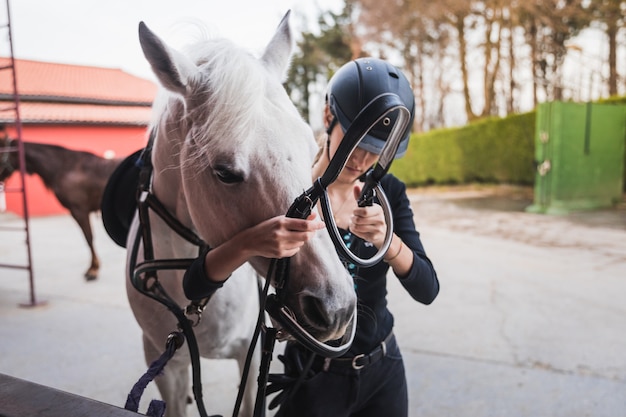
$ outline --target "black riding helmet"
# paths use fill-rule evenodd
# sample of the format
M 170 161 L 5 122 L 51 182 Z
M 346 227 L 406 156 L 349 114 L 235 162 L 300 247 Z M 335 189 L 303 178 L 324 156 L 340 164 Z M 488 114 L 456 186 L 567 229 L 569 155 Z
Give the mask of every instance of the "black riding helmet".
M 330 111 L 334 118 L 331 127 L 338 121 L 345 133 L 348 128 L 361 110 L 373 99 L 384 93 L 393 93 L 397 95 L 408 109 L 411 115 L 409 127 L 401 141 L 395 156 L 397 158 L 404 156 L 407 148 L 415 109 L 414 96 L 408 81 L 401 71 L 384 60 L 373 58 L 359 58 L 342 66 L 329 81 L 327 96 Z M 383 119 L 373 127 L 360 143 L 359 147 L 365 150 L 379 155 L 396 121 L 398 110 L 390 113 L 391 124 L 388 120 Z

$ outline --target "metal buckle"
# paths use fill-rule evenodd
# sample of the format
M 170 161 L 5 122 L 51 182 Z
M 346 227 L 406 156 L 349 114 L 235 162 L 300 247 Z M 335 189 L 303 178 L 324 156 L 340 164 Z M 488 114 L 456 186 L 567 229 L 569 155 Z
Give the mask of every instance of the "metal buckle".
M 352 367 L 353 369 L 358 370 L 362 369 L 365 365 L 358 365 L 357 362 L 360 359 L 365 357 L 365 354 L 360 354 L 355 356 L 354 356 L 352 360 Z
M 205 305 L 198 304 L 193 302 L 187 306 L 184 311 L 184 314 L 188 319 L 191 323 L 191 327 L 196 327 L 201 321 L 203 312 L 205 307 Z M 195 316 L 195 320 L 190 317 Z

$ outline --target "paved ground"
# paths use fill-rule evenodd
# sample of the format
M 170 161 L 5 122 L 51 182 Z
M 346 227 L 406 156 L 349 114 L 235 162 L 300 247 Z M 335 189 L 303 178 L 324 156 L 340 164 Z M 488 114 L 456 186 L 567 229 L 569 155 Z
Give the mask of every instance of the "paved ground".
M 615 209 L 557 217 L 525 213 L 522 209 L 530 203 L 529 190 L 509 187 L 423 190 L 412 193 L 416 219 L 424 244 L 437 269 L 442 287 L 439 298 L 429 307 L 414 303 L 393 279 L 388 297 L 397 322 L 396 332 L 406 360 L 410 385 L 411 417 L 469 416 L 552 417 L 609 417 L 626 415 L 626 203 Z M 88 264 L 88 252 L 77 225 L 66 215 L 31 220 L 37 300 L 47 304 L 34 308 L 21 308 L 17 304 L 28 301 L 27 274 L 22 270 L 0 269 L 0 372 L 122 407 L 130 387 L 144 371 L 139 330 L 128 308 L 123 285 L 124 251 L 110 242 L 96 216 L 96 245 L 103 264 L 99 282 L 85 283 L 81 277 Z M 207 363 L 203 366 L 218 365 L 217 371 L 206 375 L 205 390 L 209 411 L 230 416 L 234 395 L 229 393 L 237 385 L 234 362 Z M 0 231 L 0 263 L 19 262 L 23 257 L 22 234 Z M 19 223 L 11 215 L 0 215 L 0 226 Z M 151 385 L 146 397 L 158 395 Z M 211 399 L 210 392 L 218 391 L 217 398 Z

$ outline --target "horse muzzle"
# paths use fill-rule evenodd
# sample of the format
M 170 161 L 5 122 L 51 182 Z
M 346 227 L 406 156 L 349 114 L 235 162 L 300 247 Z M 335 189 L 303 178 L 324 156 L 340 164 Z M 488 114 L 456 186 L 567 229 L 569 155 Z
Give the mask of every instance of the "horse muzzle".
M 356 301 L 352 308 L 336 310 L 331 316 L 324 310 L 320 301 L 306 295 L 302 301 L 300 318 L 279 299 L 275 294 L 269 294 L 265 303 L 265 309 L 278 329 L 278 338 L 282 340 L 296 340 L 308 349 L 325 357 L 333 358 L 343 355 L 351 346 L 356 330 Z M 324 342 L 333 341 L 329 344 Z

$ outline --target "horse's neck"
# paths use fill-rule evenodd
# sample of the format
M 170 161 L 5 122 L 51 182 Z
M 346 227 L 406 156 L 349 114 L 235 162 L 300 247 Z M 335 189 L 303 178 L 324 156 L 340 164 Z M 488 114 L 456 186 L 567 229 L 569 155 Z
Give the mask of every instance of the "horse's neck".
M 50 188 L 55 184 L 55 180 L 63 171 L 68 161 L 56 154 L 53 148 L 46 145 L 24 142 L 25 156 L 25 169 L 28 174 L 36 174 L 40 176 L 46 186 Z

